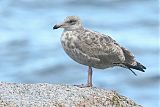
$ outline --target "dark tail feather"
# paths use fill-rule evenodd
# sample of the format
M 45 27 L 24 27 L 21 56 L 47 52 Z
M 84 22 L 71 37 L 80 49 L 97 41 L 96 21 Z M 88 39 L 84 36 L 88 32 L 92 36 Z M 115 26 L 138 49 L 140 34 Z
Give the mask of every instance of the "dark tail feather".
M 129 64 L 123 64 L 129 69 L 134 69 L 144 72 L 146 72 L 143 70 L 147 68 L 141 64 L 138 62 L 137 61 L 137 65 L 134 66 Z
M 127 67 L 136 77 L 137 75 L 131 68 Z
M 142 63 L 137 62 L 137 66 L 138 66 L 143 69 L 146 69 L 146 67 L 141 64 Z
M 136 76 L 138 75 L 131 69 L 135 69 L 143 72 L 146 72 L 143 70 L 147 68 L 141 64 L 138 62 L 137 61 L 137 65 L 134 66 L 130 64 L 126 63 L 114 63 L 115 65 L 123 67 L 128 69 Z

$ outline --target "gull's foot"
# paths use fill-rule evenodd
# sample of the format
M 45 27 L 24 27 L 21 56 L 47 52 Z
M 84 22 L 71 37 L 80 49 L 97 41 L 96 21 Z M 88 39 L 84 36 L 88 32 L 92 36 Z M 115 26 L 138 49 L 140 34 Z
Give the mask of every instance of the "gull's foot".
M 78 87 L 80 88 L 91 87 L 93 86 L 89 84 L 83 85 L 85 84 L 83 84 L 79 85 L 73 85 Z

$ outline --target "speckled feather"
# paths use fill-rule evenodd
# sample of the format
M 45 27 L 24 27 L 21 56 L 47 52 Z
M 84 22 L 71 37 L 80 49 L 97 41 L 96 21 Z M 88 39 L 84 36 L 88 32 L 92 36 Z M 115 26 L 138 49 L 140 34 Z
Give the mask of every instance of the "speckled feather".
M 79 18 L 75 16 L 70 16 L 66 18 L 63 24 L 62 24 L 58 26 L 63 26 L 64 30 L 61 37 L 61 42 L 63 47 L 65 51 L 72 59 L 81 64 L 97 68 L 103 69 L 115 66 L 127 67 L 128 66 L 132 68 L 144 71 L 142 70 L 146 68 L 138 62 L 139 65 L 137 65 L 137 61 L 134 58 L 133 54 L 129 51 L 123 47 L 119 45 L 116 41 L 111 38 L 110 36 L 102 34 L 98 32 L 92 31 L 84 28 Z
M 115 40 L 114 40 L 110 37 L 106 35 L 96 32 L 84 29 L 79 29 L 81 30 L 69 31 L 64 31 L 62 35 L 62 40 L 61 38 L 62 45 L 66 53 L 74 60 L 79 63 L 97 68 L 102 68 L 102 69 L 115 66 L 113 63 L 121 63 L 125 61 L 125 56 L 123 50 L 123 49 L 126 50 L 125 48 L 122 49 L 116 42 Z M 130 56 L 130 59 L 134 59 L 133 58 L 132 54 L 128 53 L 127 54 L 129 58 Z M 132 60 L 131 63 L 134 63 L 134 60 Z M 128 63 L 130 61 L 129 59 Z

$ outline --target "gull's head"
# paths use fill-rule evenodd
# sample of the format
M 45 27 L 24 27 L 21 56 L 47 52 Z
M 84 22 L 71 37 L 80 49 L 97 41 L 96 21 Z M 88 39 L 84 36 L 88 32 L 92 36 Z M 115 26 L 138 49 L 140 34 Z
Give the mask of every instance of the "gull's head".
M 63 23 L 57 24 L 53 27 L 53 29 L 64 28 L 66 30 L 72 30 L 81 29 L 82 28 L 82 24 L 79 17 L 75 16 L 70 16 L 66 17 L 66 18 Z

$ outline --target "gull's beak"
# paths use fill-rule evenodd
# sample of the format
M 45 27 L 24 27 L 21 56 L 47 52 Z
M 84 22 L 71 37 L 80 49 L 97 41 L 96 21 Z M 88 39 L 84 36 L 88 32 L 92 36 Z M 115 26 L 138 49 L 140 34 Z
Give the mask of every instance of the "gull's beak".
M 57 24 L 52 28 L 54 29 L 63 28 L 64 24 Z
M 52 28 L 55 29 L 57 29 L 61 26 L 56 25 Z

